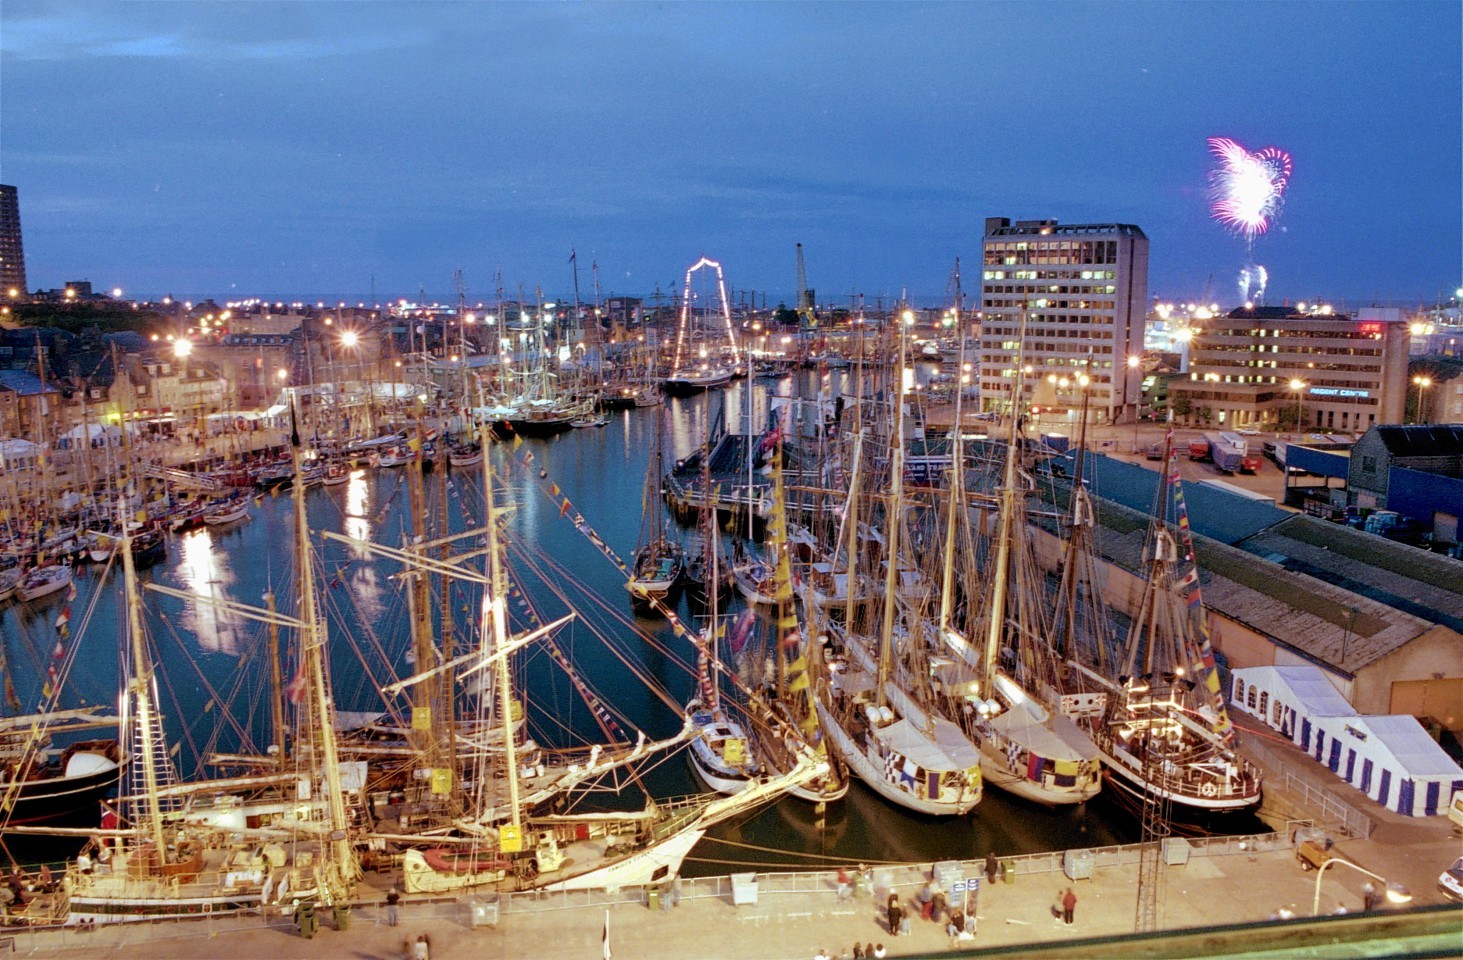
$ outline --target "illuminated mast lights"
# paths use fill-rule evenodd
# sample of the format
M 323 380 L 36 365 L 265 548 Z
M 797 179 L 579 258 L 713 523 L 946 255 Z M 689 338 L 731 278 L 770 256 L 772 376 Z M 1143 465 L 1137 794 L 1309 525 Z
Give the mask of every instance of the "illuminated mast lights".
M 740 358 L 721 264 L 703 255 L 697 262 L 686 270 L 673 370 L 680 371 L 690 315 L 691 305 L 691 283 L 693 274 L 704 268 L 712 268 L 716 270 L 718 291 L 725 328 L 734 366 L 740 363 Z

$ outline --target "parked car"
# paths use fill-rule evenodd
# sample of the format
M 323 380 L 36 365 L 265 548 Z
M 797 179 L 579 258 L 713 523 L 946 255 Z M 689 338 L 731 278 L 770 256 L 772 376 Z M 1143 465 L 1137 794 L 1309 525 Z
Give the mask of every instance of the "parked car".
M 1463 857 L 1459 857 L 1438 877 L 1438 889 L 1451 901 L 1463 901 Z

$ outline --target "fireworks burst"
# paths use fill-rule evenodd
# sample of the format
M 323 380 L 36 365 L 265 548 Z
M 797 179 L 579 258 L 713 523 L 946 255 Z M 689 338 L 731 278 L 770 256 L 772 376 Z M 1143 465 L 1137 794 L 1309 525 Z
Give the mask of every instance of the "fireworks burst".
M 1267 231 L 1271 222 L 1279 212 L 1283 194 L 1292 171 L 1292 161 L 1289 154 L 1275 147 L 1268 147 L 1253 153 L 1231 139 L 1215 137 L 1208 139 L 1209 147 L 1220 164 L 1210 175 L 1212 206 L 1212 215 L 1220 222 L 1242 234 L 1250 241 Z

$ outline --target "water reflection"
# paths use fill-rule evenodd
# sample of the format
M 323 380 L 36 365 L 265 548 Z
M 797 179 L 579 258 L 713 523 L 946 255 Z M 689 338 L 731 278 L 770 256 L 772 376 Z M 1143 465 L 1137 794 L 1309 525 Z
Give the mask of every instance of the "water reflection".
M 228 589 L 236 582 L 222 551 L 215 550 L 214 532 L 205 528 L 185 533 L 179 538 L 177 546 L 180 560 L 176 568 L 176 575 L 190 591 L 199 596 L 221 601 L 227 600 L 235 592 Z M 193 633 L 201 651 L 232 656 L 240 656 L 242 639 L 237 633 L 242 620 L 237 614 L 214 603 L 189 603 L 184 606 L 183 627 Z
M 349 556 L 346 567 L 335 572 L 335 581 L 342 579 L 343 572 L 358 612 L 364 621 L 370 623 L 377 622 L 386 612 L 385 596 L 387 585 L 376 564 L 356 562 L 369 560 L 370 553 L 366 546 L 372 536 L 373 528 L 369 515 L 372 487 L 365 469 L 351 470 L 346 487 L 344 533 L 354 541 L 347 545 Z
M 351 544 L 352 558 L 358 560 L 368 558 L 369 553 L 364 544 L 371 539 L 372 527 L 367 514 L 371 486 L 367 480 L 367 472 L 363 469 L 351 470 L 347 484 L 345 510 L 345 535 L 361 543 Z

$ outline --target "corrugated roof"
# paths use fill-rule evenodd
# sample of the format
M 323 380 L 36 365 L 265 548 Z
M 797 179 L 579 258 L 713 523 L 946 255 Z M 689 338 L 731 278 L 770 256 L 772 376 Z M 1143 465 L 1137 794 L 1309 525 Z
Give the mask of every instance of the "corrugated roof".
M 1219 488 L 1185 482 L 1183 489 L 1192 527 L 1198 534 L 1226 543 L 1236 543 L 1293 515 L 1273 505 L 1240 497 Z M 1090 454 L 1088 472 L 1093 494 L 1145 514 L 1152 512 L 1159 476 L 1157 471 L 1099 454 Z
M 1259 557 L 1283 557 L 1278 562 L 1288 570 L 1297 572 L 1463 633 L 1463 565 L 1459 561 L 1347 527 L 1305 515 L 1290 515 L 1286 520 L 1238 543 L 1238 547 Z
M 1433 622 L 1357 591 L 1338 586 L 1243 549 L 1200 535 L 1194 536 L 1204 602 L 1208 607 L 1314 660 L 1353 673 L 1381 659 L 1433 628 Z M 1149 517 L 1115 502 L 1099 501 L 1097 543 L 1103 557 L 1132 571 L 1140 571 Z M 1399 546 L 1379 537 L 1372 538 L 1390 546 Z
M 1378 426 L 1372 429 L 1393 457 L 1463 456 L 1463 424 L 1418 424 Z

